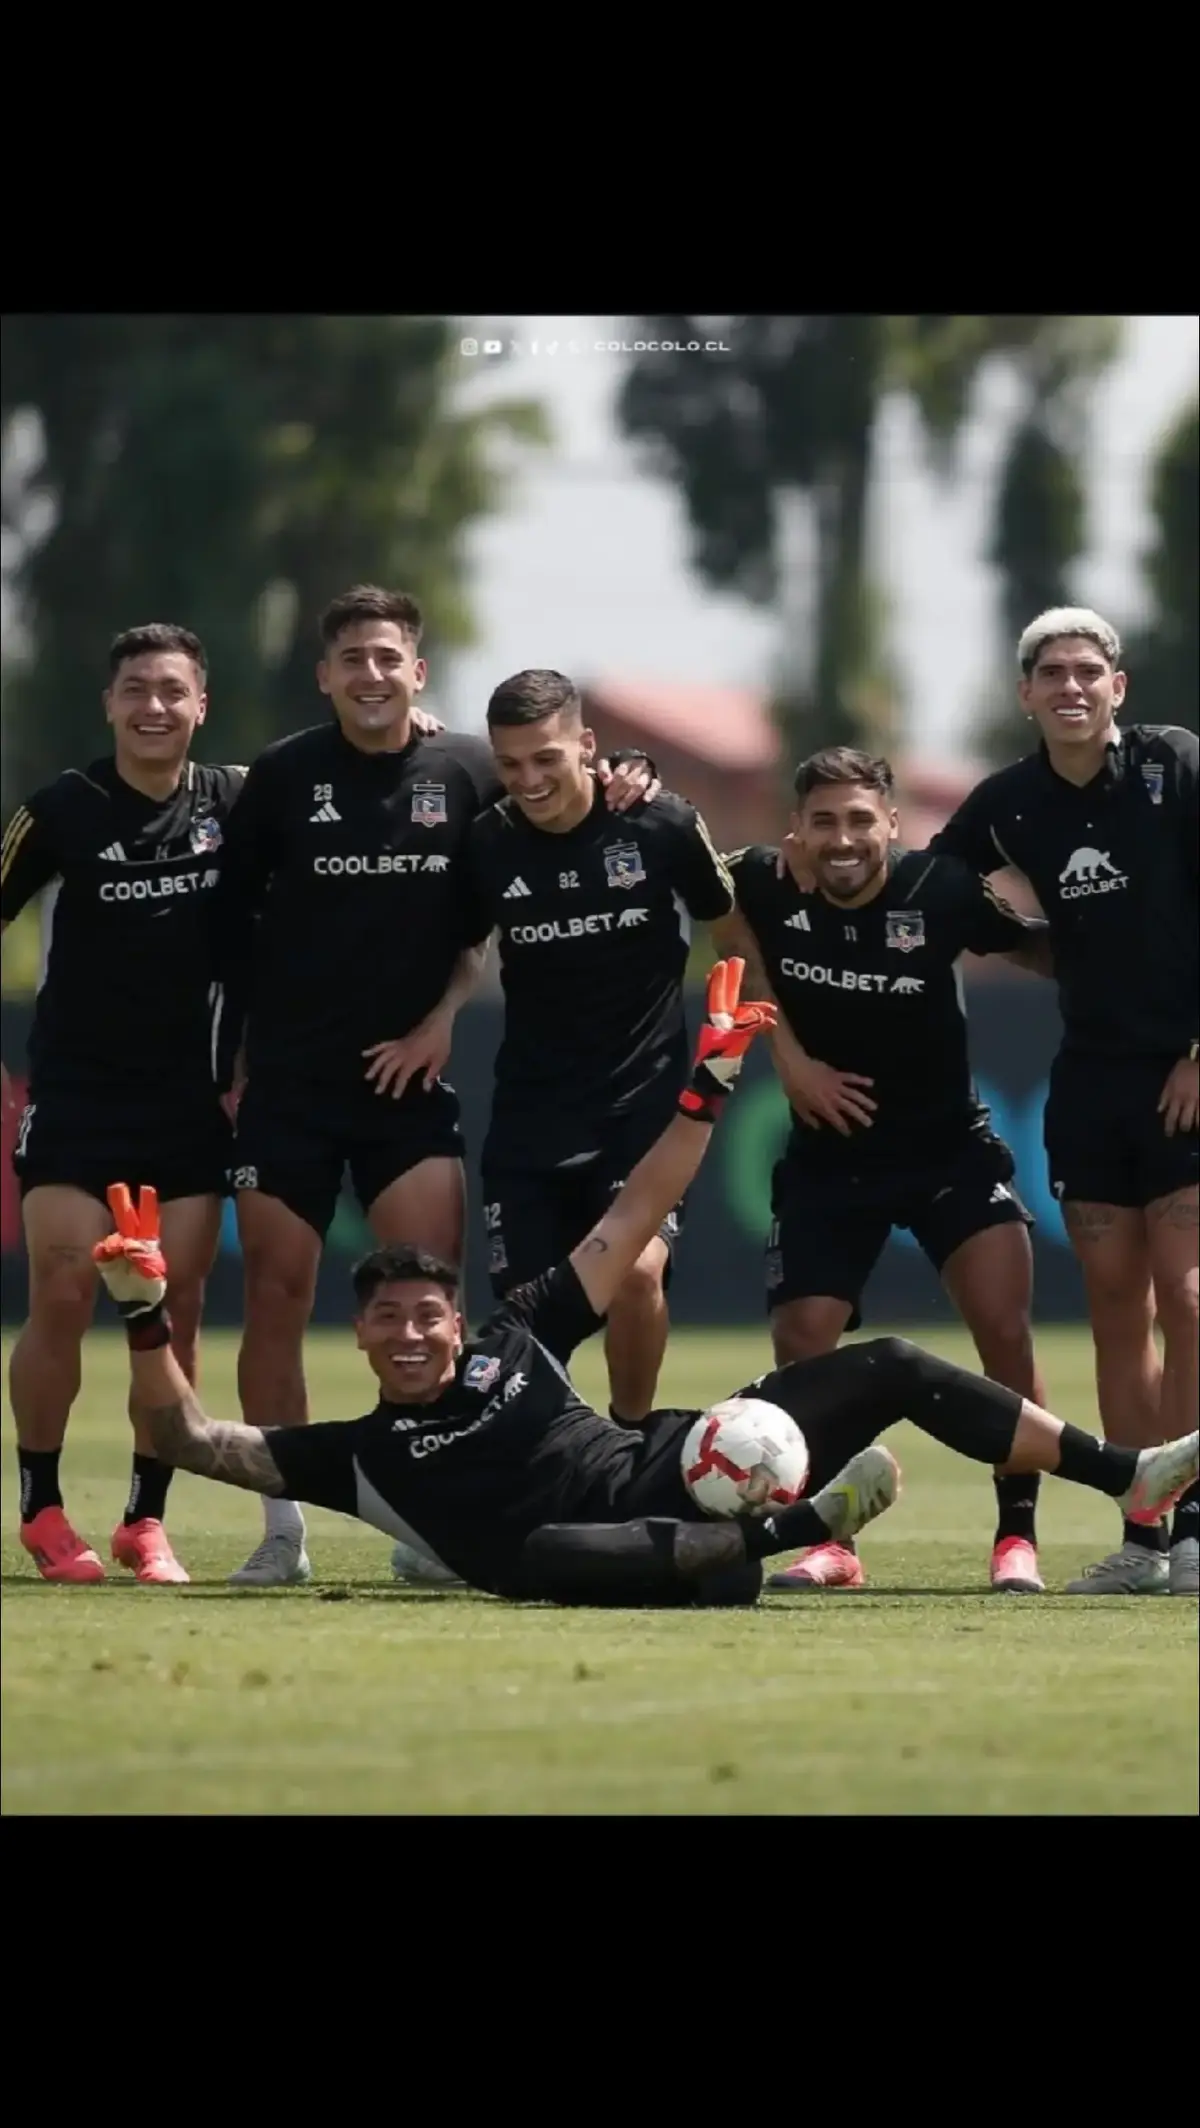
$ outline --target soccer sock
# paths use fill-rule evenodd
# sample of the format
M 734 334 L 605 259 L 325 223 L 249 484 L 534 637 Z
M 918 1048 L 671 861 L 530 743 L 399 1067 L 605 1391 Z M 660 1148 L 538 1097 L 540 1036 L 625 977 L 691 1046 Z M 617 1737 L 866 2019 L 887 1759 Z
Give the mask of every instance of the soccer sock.
M 997 1506 L 996 1542 L 1012 1539 L 1020 1539 L 1032 1544 L 1036 1541 L 1035 1518 L 1040 1479 L 1037 1473 L 995 1476 L 994 1484 Z
M 134 1452 L 131 1487 L 123 1517 L 123 1525 L 128 1526 L 144 1519 L 163 1521 L 167 1495 L 174 1469 L 154 1458 Z
M 46 1508 L 64 1506 L 59 1484 L 59 1467 L 61 1451 L 32 1451 L 17 1447 L 20 1478 L 20 1518 L 23 1525 L 31 1522 Z
M 738 1526 L 741 1530 L 748 1559 L 756 1561 L 787 1550 L 822 1546 L 833 1541 L 831 1530 L 810 1502 L 802 1501 L 761 1520 L 740 1520 Z M 846 1549 L 854 1550 L 852 1541 L 839 1539 Z
M 1200 1535 L 1200 1480 L 1187 1489 L 1176 1504 L 1170 1535 L 1170 1542 L 1173 1546 L 1190 1538 L 1194 1540 Z
M 1169 1546 L 1169 1533 L 1165 1518 L 1156 1524 L 1149 1526 L 1125 1520 L 1123 1531 L 1123 1544 L 1138 1547 L 1154 1553 L 1165 1554 Z
M 1116 1447 L 1069 1423 L 1065 1423 L 1062 1429 L 1057 1475 L 1063 1479 L 1086 1486 L 1115 1498 L 1124 1494 L 1133 1483 L 1137 1473 L 1138 1451 L 1131 1448 Z
M 279 1537 L 299 1547 L 304 1545 L 306 1533 L 305 1522 L 298 1506 L 292 1501 L 270 1497 L 264 1497 L 264 1509 L 266 1533 L 268 1537 Z

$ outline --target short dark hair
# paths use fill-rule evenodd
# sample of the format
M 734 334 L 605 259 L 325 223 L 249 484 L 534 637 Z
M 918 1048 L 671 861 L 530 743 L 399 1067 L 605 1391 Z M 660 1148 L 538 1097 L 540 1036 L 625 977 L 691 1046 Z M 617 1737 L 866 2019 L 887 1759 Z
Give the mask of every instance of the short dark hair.
M 153 623 L 126 629 L 113 638 L 109 651 L 109 677 L 114 679 L 121 665 L 130 659 L 153 653 L 181 654 L 187 656 L 196 667 L 202 682 L 207 678 L 207 657 L 200 639 L 194 632 L 179 624 Z
M 460 1280 L 458 1271 L 446 1261 L 426 1250 L 405 1244 L 376 1248 L 354 1265 L 350 1276 L 357 1307 L 362 1310 L 381 1286 L 405 1282 L 429 1282 L 441 1286 L 451 1300 L 457 1296 Z
M 821 750 L 800 763 L 796 773 L 794 786 L 797 797 L 802 800 L 816 788 L 836 785 L 861 785 L 891 798 L 894 787 L 894 777 L 890 763 L 884 758 L 871 756 L 864 751 L 838 746 Z
M 581 698 L 576 684 L 566 675 L 553 669 L 528 669 L 507 678 L 493 692 L 488 704 L 486 718 L 488 726 L 516 727 L 536 722 L 560 712 L 581 712 Z
M 406 592 L 388 590 L 374 585 L 356 585 L 334 598 L 321 615 L 319 629 L 323 646 L 329 648 L 345 629 L 361 622 L 373 620 L 388 621 L 398 625 L 416 646 L 420 643 L 424 625 L 422 612 L 416 599 Z

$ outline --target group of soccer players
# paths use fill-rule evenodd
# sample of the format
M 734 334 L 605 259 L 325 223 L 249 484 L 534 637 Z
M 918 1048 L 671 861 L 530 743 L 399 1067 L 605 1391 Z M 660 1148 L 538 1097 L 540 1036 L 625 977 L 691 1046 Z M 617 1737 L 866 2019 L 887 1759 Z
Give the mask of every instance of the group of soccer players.
M 762 1031 L 793 1114 L 774 1182 L 765 1289 L 776 1370 L 760 1386 L 828 1444 L 808 1510 L 753 1555 L 805 1548 L 780 1586 L 861 1586 L 854 1534 L 891 1497 L 890 1458 L 864 1444 L 901 1415 L 994 1468 L 998 1516 L 990 1573 L 996 1588 L 1040 1590 L 1034 1514 L 1041 1471 L 1096 1484 L 1124 1506 L 1122 1545 L 1071 1589 L 1196 1593 L 1198 1506 L 1194 1475 L 1168 1517 L 1146 1507 L 1173 1492 L 1146 1450 L 1191 1434 L 1197 1389 L 1197 746 L 1191 733 L 1116 724 L 1125 689 L 1114 631 L 1082 609 L 1040 615 L 1020 642 L 1020 696 L 1041 738 L 1035 754 L 981 784 L 926 852 L 900 853 L 889 765 L 839 748 L 802 763 L 782 844 L 719 856 L 695 807 L 660 788 L 645 756 L 598 763 L 576 689 L 561 673 L 528 670 L 494 691 L 484 739 L 448 733 L 419 711 L 421 614 L 408 597 L 357 586 L 326 610 L 318 676 L 332 719 L 271 746 L 250 769 L 201 769 L 188 754 L 206 709 L 205 654 L 189 631 L 160 625 L 117 638 L 105 701 L 115 750 L 18 807 L 0 852 L 0 918 L 49 886 L 52 928 L 16 1151 L 30 1268 L 30 1310 L 10 1370 L 21 1474 L 22 1540 L 47 1580 L 96 1581 L 105 1567 L 65 1515 L 58 1466 L 99 1268 L 142 1339 L 131 1375 L 134 1477 L 112 1556 L 146 1582 L 186 1580 L 162 1527 L 170 1472 L 177 1462 L 264 1495 L 265 1537 L 233 1582 L 276 1587 L 311 1576 L 301 1502 L 332 1505 L 387 1530 L 431 1570 L 518 1592 L 538 1580 L 521 1546 L 544 1524 L 636 1526 L 633 1554 L 655 1588 L 657 1518 L 682 1519 L 675 1426 L 652 1412 L 666 1341 L 670 1263 L 700 1152 L 687 1121 L 715 1121 L 721 1027 L 689 1081 L 683 982 L 693 921 L 746 970 L 743 1048 Z M 1030 1220 L 971 1079 L 958 962 L 962 952 L 1003 954 L 1057 981 L 1066 1030 L 1045 1121 L 1051 1179 L 1085 1271 L 1107 1465 L 1048 1417 L 1033 1346 Z M 301 1351 L 321 1251 L 346 1166 L 379 1247 L 360 1272 L 359 1339 L 381 1381 L 387 1455 L 346 1426 L 309 1427 Z M 481 1164 L 494 1342 L 466 1346 L 456 1308 L 466 1203 L 458 1102 L 441 1072 L 495 935 L 506 1016 Z M 971 1332 L 990 1391 L 906 1348 L 836 1350 L 893 1226 L 913 1231 Z M 245 1318 L 238 1373 L 244 1427 L 213 1428 L 194 1397 L 198 1324 L 226 1189 L 233 1189 L 245 1265 Z M 532 1367 L 604 1328 L 611 1408 L 596 1437 L 550 1454 L 523 1407 Z M 121 1252 L 151 1244 L 111 1233 L 110 1188 L 121 1179 L 157 1192 L 149 1301 Z M 1001 868 L 1031 881 L 1045 918 L 1022 919 L 987 882 Z M 468 1509 L 436 1478 L 469 1460 Z M 545 1588 L 576 1587 L 560 1548 Z M 959 1433 L 935 1409 L 942 1395 L 965 1414 Z M 621 1472 L 596 1510 L 598 1468 Z

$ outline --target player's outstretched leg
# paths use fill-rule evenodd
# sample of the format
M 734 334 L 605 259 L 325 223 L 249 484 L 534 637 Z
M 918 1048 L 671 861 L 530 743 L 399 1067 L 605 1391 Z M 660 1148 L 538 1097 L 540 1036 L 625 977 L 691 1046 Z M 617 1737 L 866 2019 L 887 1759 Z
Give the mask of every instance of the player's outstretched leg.
M 900 1491 L 900 1469 L 888 1450 L 874 1445 L 858 1453 L 828 1484 L 784 1514 L 764 1521 L 745 1517 L 696 1521 L 648 1517 L 617 1524 L 547 1525 L 532 1533 L 523 1548 L 518 1580 L 508 1593 L 516 1598 L 585 1606 L 640 1607 L 742 1607 L 756 1604 L 762 1585 L 762 1559 L 778 1552 L 851 1539 L 895 1501 Z
M 811 1426 L 810 1446 L 819 1443 L 820 1463 L 814 1453 L 814 1477 L 845 1449 L 905 1419 L 960 1454 L 1005 1472 L 1045 1472 L 1099 1491 L 1116 1500 L 1126 1518 L 1141 1524 L 1159 1520 L 1200 1474 L 1200 1433 L 1143 1450 L 1113 1446 L 1055 1417 L 992 1381 L 973 1375 L 902 1339 L 887 1338 L 844 1349 L 815 1363 L 779 1370 L 758 1382 L 754 1393 L 787 1409 L 802 1427 Z M 793 1508 L 770 1520 L 781 1536 L 793 1527 Z M 813 1540 L 793 1535 L 789 1543 L 796 1547 Z

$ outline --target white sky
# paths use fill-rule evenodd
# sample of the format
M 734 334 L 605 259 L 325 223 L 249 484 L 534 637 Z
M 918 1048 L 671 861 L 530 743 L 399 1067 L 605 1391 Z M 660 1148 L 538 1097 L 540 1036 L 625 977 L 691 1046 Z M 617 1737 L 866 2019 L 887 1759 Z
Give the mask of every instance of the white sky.
M 429 700 L 459 728 L 478 728 L 489 691 L 503 675 L 528 665 L 557 666 L 584 680 L 603 676 L 765 685 L 779 640 L 776 620 L 707 590 L 688 574 L 686 529 L 673 490 L 643 478 L 609 414 L 624 362 L 618 355 L 566 353 L 565 342 L 623 337 L 624 329 L 601 317 L 511 320 L 523 352 L 488 372 L 472 395 L 532 396 L 547 404 L 557 437 L 554 455 L 524 461 L 508 512 L 480 529 L 472 546 L 481 641 L 430 682 Z M 894 645 L 909 692 L 910 745 L 924 758 L 967 752 L 962 735 L 989 668 L 1009 650 L 995 639 L 993 574 L 981 559 L 1004 412 L 1002 391 L 981 407 L 964 440 L 957 492 L 933 484 L 920 463 L 916 424 L 903 404 L 889 409 L 882 423 L 876 528 L 880 572 L 892 602 Z M 1150 537 L 1144 490 L 1152 447 L 1197 383 L 1200 319 L 1185 316 L 1130 318 L 1125 351 L 1096 394 L 1090 486 L 1093 544 L 1075 584 L 1075 595 L 1129 627 L 1142 607 L 1137 562 Z M 551 338 L 561 343 L 556 356 L 543 351 Z

